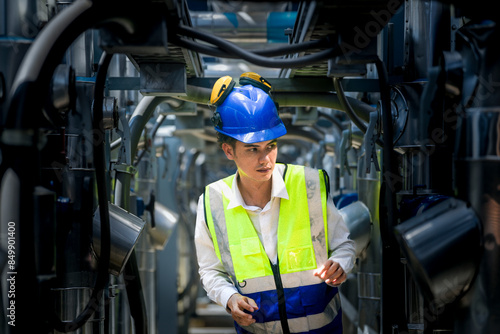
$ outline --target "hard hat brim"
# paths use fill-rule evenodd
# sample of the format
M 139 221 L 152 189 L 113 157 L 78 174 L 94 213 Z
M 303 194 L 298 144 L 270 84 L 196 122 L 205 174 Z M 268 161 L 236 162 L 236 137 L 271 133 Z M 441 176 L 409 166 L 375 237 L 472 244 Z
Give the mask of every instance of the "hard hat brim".
M 240 134 L 229 133 L 222 130 L 216 128 L 216 131 L 233 138 L 244 143 L 249 144 L 266 141 L 272 140 L 282 136 L 287 133 L 286 128 L 282 122 L 279 124 L 272 128 L 259 131 Z

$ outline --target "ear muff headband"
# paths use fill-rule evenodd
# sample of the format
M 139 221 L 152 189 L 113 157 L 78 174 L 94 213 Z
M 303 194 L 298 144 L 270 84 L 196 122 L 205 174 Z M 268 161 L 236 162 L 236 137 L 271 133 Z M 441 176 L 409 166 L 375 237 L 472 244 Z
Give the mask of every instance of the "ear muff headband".
M 222 104 L 234 87 L 236 83 L 230 76 L 225 76 L 218 79 L 214 85 L 212 89 L 210 103 L 215 106 Z
M 210 104 L 214 106 L 220 106 L 231 92 L 234 87 L 236 83 L 231 76 L 223 76 L 216 81 L 212 89 L 210 100 Z M 253 86 L 261 89 L 268 94 L 270 94 L 272 87 L 270 83 L 264 78 L 258 74 L 254 72 L 246 72 L 241 75 L 239 79 L 239 83 L 241 86 L 249 84 Z
M 242 85 L 250 84 L 263 90 L 267 93 L 269 94 L 272 88 L 271 84 L 264 78 L 258 74 L 254 72 L 246 72 L 242 74 L 241 75 L 239 79 L 239 84 Z

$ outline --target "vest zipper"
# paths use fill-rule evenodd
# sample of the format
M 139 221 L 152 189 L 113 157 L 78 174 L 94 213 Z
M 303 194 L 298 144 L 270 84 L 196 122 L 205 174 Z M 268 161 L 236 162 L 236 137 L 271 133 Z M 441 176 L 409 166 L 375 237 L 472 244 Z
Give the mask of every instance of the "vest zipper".
M 287 320 L 287 316 L 285 299 L 284 290 L 279 270 L 279 261 L 274 265 L 270 260 L 270 263 L 273 273 L 274 280 L 276 285 L 278 300 L 278 307 L 281 325 L 283 330 L 283 334 L 289 334 L 290 332 Z

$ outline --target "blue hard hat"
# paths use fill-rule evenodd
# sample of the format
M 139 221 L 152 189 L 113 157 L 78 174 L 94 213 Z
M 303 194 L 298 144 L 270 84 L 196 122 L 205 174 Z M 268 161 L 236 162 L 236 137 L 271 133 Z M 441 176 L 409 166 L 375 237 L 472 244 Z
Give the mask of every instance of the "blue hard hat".
M 222 104 L 216 108 L 215 117 L 215 130 L 225 135 L 229 136 L 247 144 L 271 140 L 277 138 L 286 134 L 286 129 L 278 114 L 276 106 L 270 95 L 261 89 L 249 84 L 239 87 L 234 87 Z

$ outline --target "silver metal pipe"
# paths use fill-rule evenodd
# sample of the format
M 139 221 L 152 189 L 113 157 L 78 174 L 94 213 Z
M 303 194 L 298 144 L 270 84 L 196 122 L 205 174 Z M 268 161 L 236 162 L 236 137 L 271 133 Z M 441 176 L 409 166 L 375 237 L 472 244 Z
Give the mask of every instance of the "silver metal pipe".
M 464 306 L 469 308 L 466 317 L 459 319 L 460 326 L 456 333 L 466 333 L 473 331 L 484 333 L 491 333 L 499 331 L 500 327 L 495 319 L 495 312 L 487 312 L 484 317 L 477 319 L 477 314 L 481 309 L 490 310 L 498 310 L 500 306 L 500 289 L 497 283 L 499 278 L 498 265 L 498 259 L 500 255 L 500 205 L 498 199 L 500 184 L 500 150 L 499 146 L 500 138 L 500 107 L 496 106 L 467 108 L 459 129 L 462 144 L 457 154 L 457 173 L 456 177 L 460 182 L 457 188 L 459 197 L 469 202 L 480 218 L 483 228 L 483 254 L 481 260 L 478 275 L 465 300 Z
M 379 212 L 381 180 L 381 173 L 372 168 L 369 174 L 366 173 L 366 169 L 365 160 L 362 153 L 358 162 L 358 174 L 357 178 L 358 188 L 358 200 L 366 205 L 369 210 L 373 227 L 369 243 L 365 251 L 360 254 L 356 275 L 358 282 L 359 303 L 358 310 L 359 310 L 358 329 L 367 330 L 374 333 L 379 333 L 381 329 L 378 315 L 381 313 L 381 300 L 382 296 L 381 285 L 381 255 L 380 251 L 381 247 L 380 222 Z
M 360 201 L 357 201 L 339 210 L 339 212 L 343 218 L 350 232 L 350 238 L 355 241 L 356 247 L 356 256 L 359 257 L 369 244 L 371 236 L 371 216 L 370 211 L 364 203 Z

